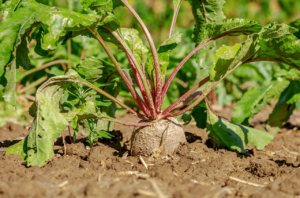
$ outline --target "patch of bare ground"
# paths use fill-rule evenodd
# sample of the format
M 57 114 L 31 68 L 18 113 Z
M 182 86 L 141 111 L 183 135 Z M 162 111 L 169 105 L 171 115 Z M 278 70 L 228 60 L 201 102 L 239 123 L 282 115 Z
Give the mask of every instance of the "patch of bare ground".
M 116 131 L 112 132 L 115 137 L 111 139 L 102 139 L 90 149 L 83 139 L 75 144 L 67 144 L 65 156 L 62 145 L 55 145 L 55 157 L 47 162 L 43 168 L 23 166 L 21 158 L 11 155 L 5 156 L 3 151 L 0 157 L 0 197 L 63 197 L 110 197 L 127 198 L 131 197 L 186 198 L 195 197 L 218 198 L 228 198 L 247 197 L 251 198 L 284 197 L 295 197 L 300 196 L 300 134 L 299 125 L 294 124 L 300 119 L 296 111 L 296 118 L 292 117 L 289 123 L 277 134 L 272 142 L 263 151 L 250 151 L 244 155 L 224 149 L 213 149 L 204 130 L 200 130 L 192 123 L 184 127 L 188 141 L 178 147 L 173 155 L 161 156 L 155 160 L 151 158 L 132 157 L 129 152 L 130 146 L 129 141 L 133 128 L 116 125 Z M 8 136 L 0 136 L 2 151 L 11 142 Z M 254 126 L 258 128 L 264 128 L 264 122 L 258 120 Z M 123 120 L 134 121 L 131 116 L 126 115 Z M 5 146 L 2 140 L 7 140 Z

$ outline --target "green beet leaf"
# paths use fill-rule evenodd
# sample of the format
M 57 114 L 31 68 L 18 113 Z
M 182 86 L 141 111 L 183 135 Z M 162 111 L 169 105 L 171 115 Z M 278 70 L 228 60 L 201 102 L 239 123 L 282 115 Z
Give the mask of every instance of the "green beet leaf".
M 193 117 L 194 119 L 197 127 L 202 129 L 206 128 L 207 118 L 207 110 L 206 103 L 203 101 L 195 107 L 190 111 L 186 113 L 182 116 L 182 118 L 185 123 L 186 124 L 190 123 Z
M 8 103 L 4 101 L 0 101 L 0 127 L 2 127 L 6 124 L 8 120 L 18 122 L 18 124 L 23 125 L 25 125 L 29 123 L 29 120 L 25 114 L 22 108 L 20 107 L 17 108 L 9 103 Z
M 289 81 L 288 81 L 284 79 L 278 79 L 278 81 L 269 83 L 270 84 L 262 87 L 254 87 L 247 91 L 234 107 L 234 109 L 232 117 L 232 121 L 245 125 L 249 126 L 251 124 L 251 120 L 255 114 L 256 115 L 259 112 L 265 107 L 269 104 L 274 96 L 278 96 L 289 84 Z
M 219 52 L 215 58 L 214 63 L 210 70 L 210 79 L 215 82 L 223 79 L 230 73 L 239 66 L 243 64 L 248 62 L 263 61 L 271 61 L 284 63 L 293 67 L 299 70 L 300 68 L 300 62 L 299 58 L 300 52 L 300 44 L 297 38 L 293 34 L 296 30 L 288 25 L 272 23 L 262 28 L 262 29 L 259 33 L 255 33 L 249 36 L 247 40 L 241 44 L 237 44 L 233 47 L 223 47 L 217 52 Z M 234 56 L 234 51 L 236 53 Z
M 123 39 L 126 43 L 133 53 L 136 59 L 143 69 L 147 59 L 148 51 L 149 51 L 147 47 L 143 44 L 142 40 L 139 38 L 138 31 L 134 29 L 122 28 L 121 27 L 121 32 Z M 118 47 L 122 48 L 121 46 Z
M 163 80 L 165 78 L 167 67 L 169 64 L 170 59 L 169 56 L 171 51 L 176 48 L 179 43 L 181 42 L 182 34 L 178 33 L 180 32 L 175 32 L 173 35 L 161 44 L 157 52 L 158 52 L 158 56 L 160 63 L 161 71 Z M 149 54 L 148 59 L 148 61 L 146 69 L 148 76 L 152 78 L 153 80 L 154 70 L 153 64 L 154 66 L 152 54 Z
M 274 137 L 275 136 L 266 132 L 255 129 L 248 127 L 243 126 L 229 121 L 221 117 L 216 115 L 208 108 L 207 123 L 207 129 L 209 132 L 208 136 L 210 137 L 214 145 L 221 145 L 226 147 L 232 150 L 236 150 L 239 152 L 245 153 L 247 149 L 251 149 L 256 148 L 257 150 L 261 150 L 267 145 L 271 142 Z
M 289 24 L 291 26 L 297 29 L 299 30 L 293 34 L 299 39 L 300 39 L 300 19 L 298 19 L 294 21 Z
M 16 144 L 12 145 L 13 146 L 8 147 L 5 153 L 5 155 L 11 155 L 9 154 L 15 155 L 19 155 L 24 161 L 27 157 L 27 141 L 28 137 L 26 137 L 26 138 Z
M 262 27 L 263 26 L 259 25 L 254 21 L 243 19 L 233 18 L 235 19 L 228 19 L 222 22 L 205 24 L 203 25 L 198 33 L 197 40 L 195 41 L 196 45 L 203 44 L 204 44 L 220 37 L 228 35 L 233 36 L 244 34 L 245 35 L 249 35 L 261 31 Z M 208 49 L 214 46 L 214 42 L 203 48 L 197 53 L 196 58 L 197 63 L 203 68 L 205 68 L 206 67 L 204 61 L 205 60 Z
M 27 157 L 26 161 L 28 166 L 43 166 L 46 161 L 54 156 L 53 148 L 53 144 L 55 139 L 60 136 L 64 129 L 68 126 L 68 122 L 60 112 L 59 103 L 63 94 L 63 89 L 61 89 L 59 85 L 53 85 L 46 88 L 38 95 L 37 94 L 38 105 L 36 117 L 33 122 L 31 130 L 28 137 L 27 146 Z
M 266 128 L 269 132 L 270 133 L 275 134 L 279 132 L 279 131 L 286 122 L 289 119 L 295 108 L 295 104 L 287 104 L 285 101 L 284 103 L 278 104 L 276 104 L 273 111 L 270 115 L 266 124 Z
M 83 8 L 88 9 L 89 7 L 89 9 L 98 11 L 102 9 L 103 10 L 105 10 L 109 12 L 114 11 L 112 10 L 119 6 L 123 6 L 123 3 L 119 0 L 81 0 L 80 2 Z
M 104 82 L 106 81 L 110 74 L 116 71 L 115 67 L 111 64 L 99 58 L 93 57 L 88 57 L 80 61 L 79 65 L 77 65 L 75 69 L 82 78 L 89 82 L 93 82 L 97 81 Z
M 3 14 L 8 12 L 10 13 L 4 15 L 3 19 L 0 24 L 0 41 L 1 45 L 0 54 L 0 72 L 1 84 L 5 85 L 5 88 L 3 96 L 5 100 L 13 105 L 16 104 L 14 93 L 16 82 L 16 70 L 20 65 L 25 69 L 29 69 L 31 65 L 28 56 L 29 51 L 28 46 L 30 40 L 29 35 L 32 30 L 36 27 L 42 29 L 40 34 L 38 34 L 38 49 L 35 51 L 42 53 L 41 50 L 51 50 L 55 49 L 57 45 L 57 41 L 69 31 L 81 31 L 97 23 L 99 16 L 90 14 L 88 15 L 76 13 L 68 10 L 48 6 L 40 4 L 32 0 L 25 1 L 5 1 Z
M 281 94 L 277 103 L 279 105 L 284 103 L 291 104 L 295 103 L 300 100 L 300 81 L 291 81 L 289 85 Z
M 203 25 L 216 22 L 216 23 L 220 23 L 226 18 L 223 12 L 223 7 L 225 3 L 225 0 L 200 0 L 202 1 L 196 0 L 186 0 L 190 3 L 195 20 L 195 25 L 194 32 L 193 37 L 194 35 L 194 42 L 199 44 L 200 43 L 199 38 L 200 34 L 199 33 L 203 31 Z
M 245 19 L 234 18 L 232 19 L 227 19 L 225 20 L 221 23 L 212 23 L 203 25 L 202 30 L 203 31 L 199 32 L 198 39 L 196 42 L 196 44 L 204 43 L 211 39 L 215 39 L 225 35 L 229 35 L 234 36 L 245 34 L 243 35 L 250 35 L 254 33 L 257 33 L 261 31 L 262 27 L 261 25 L 257 24 L 257 22 Z
M 261 32 L 252 34 L 246 41 L 240 44 L 230 47 L 223 46 L 218 50 L 212 66 L 210 70 L 210 76 L 211 82 L 218 82 L 223 79 L 235 69 L 239 66 L 247 62 L 264 61 L 271 61 L 284 63 L 293 67 L 299 70 L 300 68 L 300 60 L 296 57 L 300 55 L 300 44 L 297 38 L 293 34 L 296 30 L 288 25 L 272 23 L 262 28 Z M 285 72 L 273 84 L 266 87 L 250 89 L 237 105 L 235 108 L 233 115 L 233 120 L 239 123 L 249 125 L 252 117 L 266 106 L 271 100 L 275 96 L 279 95 L 290 83 L 283 77 L 285 76 L 289 79 L 293 78 L 297 79 L 298 73 Z

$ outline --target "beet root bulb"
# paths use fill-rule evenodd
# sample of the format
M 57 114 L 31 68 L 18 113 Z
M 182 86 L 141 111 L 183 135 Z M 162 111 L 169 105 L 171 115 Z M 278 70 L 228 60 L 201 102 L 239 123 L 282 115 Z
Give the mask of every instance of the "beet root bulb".
M 177 119 L 173 118 L 167 118 L 169 119 L 160 120 L 155 122 L 148 126 L 135 128 L 132 135 L 131 140 L 131 156 L 151 156 L 158 148 L 163 148 L 162 153 L 163 155 L 173 154 L 176 148 L 182 143 L 186 142 L 185 134 L 182 128 Z

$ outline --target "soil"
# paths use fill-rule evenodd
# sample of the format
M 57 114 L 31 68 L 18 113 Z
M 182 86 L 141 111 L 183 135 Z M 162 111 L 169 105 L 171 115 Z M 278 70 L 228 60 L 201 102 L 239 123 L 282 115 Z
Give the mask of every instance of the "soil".
M 195 197 L 218 198 L 231 198 L 240 197 L 259 198 L 276 197 L 285 198 L 300 197 L 300 111 L 296 110 L 291 118 L 275 137 L 273 141 L 262 151 L 253 150 L 245 154 L 239 154 L 230 150 L 213 148 L 204 130 L 198 129 L 194 123 L 183 126 L 188 142 L 180 145 L 173 155 L 161 156 L 155 160 L 143 156 L 147 169 L 142 163 L 140 158 L 131 156 L 129 151 L 130 147 L 129 139 L 134 128 L 117 125 L 112 133 L 115 137 L 111 139 L 102 139 L 90 149 L 83 138 L 74 144 L 66 144 L 66 156 L 60 141 L 56 141 L 55 150 L 56 155 L 41 168 L 24 166 L 20 157 L 12 155 L 4 155 L 7 146 L 17 142 L 16 138 L 21 139 L 27 135 L 28 128 L 13 124 L 9 124 L 0 129 L 0 197 L 36 198 L 45 197 L 91 197 L 127 198 L 131 197 L 186 198 Z M 265 119 L 271 110 L 266 108 L 263 112 L 257 115 L 252 123 L 253 127 L 264 130 Z M 223 108 L 221 115 L 225 117 L 231 117 L 232 107 Z M 128 121 L 139 121 L 130 115 L 124 115 L 121 119 Z M 70 137 L 66 137 L 67 142 Z

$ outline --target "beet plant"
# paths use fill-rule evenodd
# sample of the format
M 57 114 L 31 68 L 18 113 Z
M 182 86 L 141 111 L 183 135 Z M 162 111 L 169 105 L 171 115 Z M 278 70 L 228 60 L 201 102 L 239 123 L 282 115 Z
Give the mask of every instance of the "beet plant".
M 7 153 L 20 154 L 28 166 L 41 166 L 54 155 L 53 142 L 68 126 L 74 129 L 75 138 L 81 124 L 84 128 L 90 144 L 102 137 L 111 137 L 107 131 L 113 129 L 113 122 L 135 127 L 131 141 L 131 155 L 156 156 L 161 153 L 172 154 L 179 144 L 186 142 L 184 131 L 175 117 L 182 115 L 185 122 L 189 123 L 193 117 L 199 128 L 206 128 L 214 145 L 220 145 L 239 152 L 244 152 L 250 148 L 263 149 L 273 138 L 272 134 L 231 122 L 217 115 L 210 106 L 208 95 L 215 87 L 220 82 L 236 69 L 244 64 L 259 61 L 274 61 L 294 68 L 281 74 L 277 81 L 263 87 L 259 87 L 256 96 L 239 103 L 239 110 L 236 110 L 234 119 L 241 123 L 248 121 L 274 98 L 282 93 L 291 80 L 298 81 L 300 65 L 300 42 L 294 34 L 299 30 L 288 25 L 273 23 L 262 26 L 251 20 L 234 18 L 227 20 L 222 10 L 226 0 L 188 0 L 195 18 L 195 25 L 192 37 L 196 47 L 179 63 L 170 76 L 165 75 L 168 68 L 170 52 L 181 42 L 182 35 L 174 30 L 182 0 L 173 0 L 174 8 L 173 19 L 170 23 L 170 32 L 168 37 L 157 49 L 145 24 L 127 0 L 81 0 L 81 4 L 86 10 L 85 14 L 40 4 L 32 0 L 7 0 L 2 6 L 3 19 L 0 25 L 0 69 L 1 83 L 4 88 L 2 95 L 4 100 L 15 106 L 16 73 L 19 67 L 31 69 L 28 46 L 32 40 L 36 41 L 35 52 L 42 56 L 55 49 L 59 44 L 77 36 L 87 36 L 97 40 L 109 58 L 110 62 L 94 57 L 88 57 L 81 61 L 79 65 L 68 70 L 65 75 L 53 77 L 40 86 L 36 93 L 36 100 L 30 110 L 34 120 L 28 137 L 23 141 L 9 148 Z M 201 80 L 166 109 L 161 108 L 168 89 L 178 72 L 190 58 L 194 58 L 201 68 L 207 53 L 217 40 L 226 36 L 237 36 L 248 35 L 246 41 L 230 46 L 224 45 L 217 50 L 213 63 L 208 70 L 201 70 L 208 76 Z M 125 6 L 137 20 L 147 40 L 149 48 L 142 42 L 136 29 L 122 28 L 113 10 L 120 6 Z M 123 85 L 127 88 L 141 111 L 135 111 L 116 98 Z M 114 118 L 116 104 L 142 120 L 137 123 L 130 123 Z M 121 52 L 126 54 L 131 70 L 122 68 L 107 45 L 108 42 L 116 45 Z

